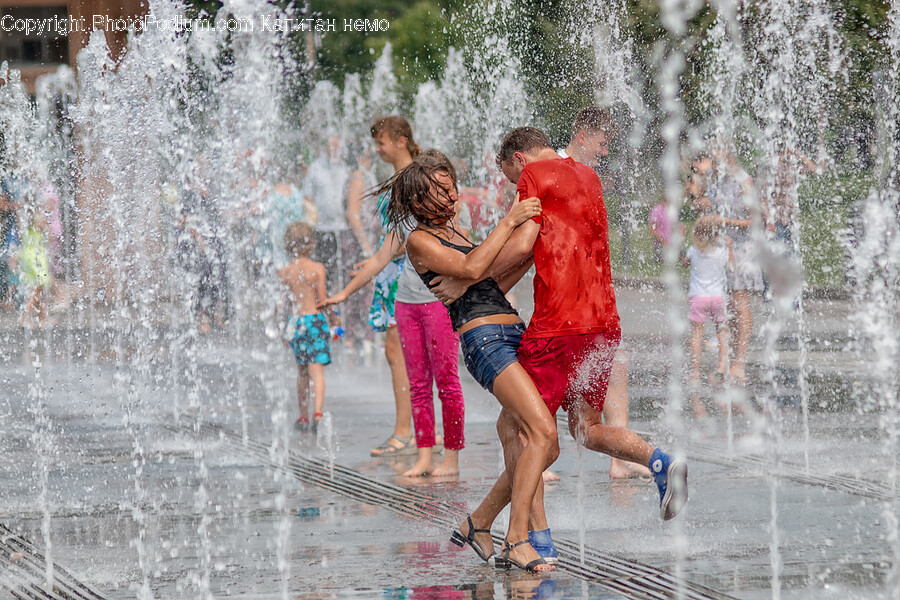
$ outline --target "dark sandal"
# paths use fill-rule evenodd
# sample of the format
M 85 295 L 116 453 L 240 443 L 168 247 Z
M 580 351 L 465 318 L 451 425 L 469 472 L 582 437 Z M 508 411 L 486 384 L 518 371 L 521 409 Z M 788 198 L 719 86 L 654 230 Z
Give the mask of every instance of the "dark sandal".
M 486 556 L 480 546 L 473 540 L 476 533 L 491 533 L 491 529 L 477 529 L 475 528 L 470 516 L 466 516 L 469 528 L 468 534 L 464 536 L 459 529 L 453 531 L 451 535 L 451 542 L 460 547 L 464 547 L 467 543 L 485 563 L 490 563 L 492 558 L 496 556 L 493 551 Z
M 411 454 L 417 451 L 414 441 L 414 433 L 405 439 L 393 435 L 380 445 L 370 452 L 370 456 L 377 457 L 406 455 Z M 398 447 L 390 443 L 393 439 L 404 445 Z
M 509 569 L 513 566 L 531 573 L 541 573 L 545 571 L 555 570 L 555 568 L 537 571 L 536 567 L 540 565 L 549 565 L 545 559 L 540 557 L 524 565 L 510 558 L 510 554 L 513 549 L 523 544 L 529 543 L 529 539 L 525 539 L 514 544 L 510 545 L 508 541 L 504 540 L 504 544 L 501 553 L 500 557 L 495 558 L 495 567 Z

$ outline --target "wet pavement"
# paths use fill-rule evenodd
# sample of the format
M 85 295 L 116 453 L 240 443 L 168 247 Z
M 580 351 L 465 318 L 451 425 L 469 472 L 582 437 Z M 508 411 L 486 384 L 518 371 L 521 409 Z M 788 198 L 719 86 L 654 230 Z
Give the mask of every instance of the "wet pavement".
M 560 422 L 561 457 L 552 469 L 562 477 L 546 490 L 548 517 L 563 558 L 559 572 L 541 577 L 497 570 L 449 542 L 450 528 L 478 503 L 502 467 L 494 425 L 499 405 L 465 374 L 466 438 L 459 477 L 405 479 L 399 475 L 415 457 L 370 458 L 368 450 L 388 436 L 393 422 L 389 375 L 381 357 L 342 350 L 327 371 L 327 400 L 334 436 L 294 432 L 293 368 L 289 353 L 250 325 L 197 338 L 164 318 L 137 327 L 126 313 L 61 315 L 55 329 L 22 331 L 8 314 L 0 315 L 3 391 L 0 400 L 0 526 L 0 594 L 0 598 L 511 598 L 772 598 L 774 579 L 782 598 L 887 598 L 893 550 L 888 532 L 900 506 L 889 482 L 896 462 L 885 454 L 879 414 L 862 401 L 872 380 L 865 356 L 850 352 L 849 303 L 838 300 L 807 300 L 806 348 L 798 347 L 789 323 L 776 341 L 777 363 L 764 349 L 766 305 L 753 306 L 761 334 L 752 343 L 749 389 L 703 391 L 703 399 L 713 416 L 703 419 L 667 411 L 671 359 L 667 306 L 660 291 L 647 288 L 618 290 L 629 359 L 632 426 L 655 442 L 685 454 L 690 464 L 690 502 L 681 517 L 661 523 L 655 486 L 644 480 L 609 481 L 608 458 L 578 449 Z M 810 388 L 808 428 L 803 425 L 798 376 L 802 359 Z M 759 383 L 776 363 L 777 390 Z M 716 409 L 729 401 L 736 411 L 730 420 Z M 505 526 L 505 513 L 493 528 L 497 541 Z M 49 564 L 56 589 L 47 590 Z

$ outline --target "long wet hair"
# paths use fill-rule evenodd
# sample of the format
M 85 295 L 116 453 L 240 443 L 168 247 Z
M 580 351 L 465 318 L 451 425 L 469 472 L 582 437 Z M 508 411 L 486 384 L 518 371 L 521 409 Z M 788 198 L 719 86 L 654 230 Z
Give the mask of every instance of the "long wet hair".
M 445 155 L 434 149 L 430 149 L 418 155 L 407 167 L 399 171 L 380 188 L 379 193 L 390 190 L 391 196 L 387 209 L 388 220 L 392 228 L 398 228 L 412 218 L 425 226 L 438 226 L 456 217 L 454 208 L 432 198 L 432 190 L 446 199 L 450 197 L 438 179 L 439 174 L 446 174 L 450 179 L 453 186 L 457 185 L 455 168 Z

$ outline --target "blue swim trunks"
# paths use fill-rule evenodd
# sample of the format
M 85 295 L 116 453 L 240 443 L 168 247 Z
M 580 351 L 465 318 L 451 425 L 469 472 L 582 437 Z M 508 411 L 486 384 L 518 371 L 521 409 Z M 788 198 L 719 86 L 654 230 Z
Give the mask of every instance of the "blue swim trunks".
M 318 364 L 327 365 L 331 363 L 330 342 L 330 330 L 324 315 L 320 313 L 299 316 L 290 315 L 287 330 L 294 332 L 289 342 L 298 364 Z

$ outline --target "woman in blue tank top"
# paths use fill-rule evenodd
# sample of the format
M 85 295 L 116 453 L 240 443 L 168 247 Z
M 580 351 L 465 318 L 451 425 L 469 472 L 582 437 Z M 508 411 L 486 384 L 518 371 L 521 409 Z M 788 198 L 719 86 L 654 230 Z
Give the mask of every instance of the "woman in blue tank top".
M 479 246 L 475 246 L 451 226 L 458 197 L 450 163 L 444 156 L 432 151 L 415 159 L 393 178 L 388 213 L 392 225 L 397 227 L 414 219 L 417 225 L 407 239 L 408 268 L 414 268 L 428 286 L 438 275 L 476 281 L 465 294 L 448 307 L 453 325 L 460 335 L 466 366 L 477 381 L 496 396 L 504 410 L 500 418 L 514 418 L 527 438 L 518 463 L 506 465 L 511 482 L 498 482 L 485 500 L 453 534 L 451 541 L 461 546 L 468 543 L 482 559 L 488 561 L 494 553 L 489 527 L 507 501 L 511 503 L 510 524 L 501 556 L 494 559 L 498 566 L 515 566 L 531 571 L 549 570 L 555 568 L 538 555 L 528 542 L 528 522 L 529 510 L 543 470 L 552 464 L 559 452 L 555 422 L 532 381 L 516 359 L 516 350 L 526 327 L 504 297 L 505 292 L 497 281 L 487 277 L 490 266 L 517 226 L 540 214 L 540 203 L 535 197 L 515 203 L 509 213 Z M 530 262 L 517 268 L 514 282 Z

